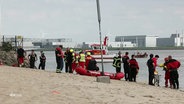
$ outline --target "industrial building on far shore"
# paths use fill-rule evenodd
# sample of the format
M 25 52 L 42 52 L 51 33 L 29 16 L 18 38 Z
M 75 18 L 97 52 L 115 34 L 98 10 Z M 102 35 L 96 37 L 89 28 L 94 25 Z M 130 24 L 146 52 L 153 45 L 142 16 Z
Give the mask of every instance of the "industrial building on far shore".
M 171 36 L 169 37 L 164 38 L 160 38 L 157 36 L 138 35 L 130 36 L 116 36 L 114 40 L 112 41 L 108 41 L 108 47 L 115 48 L 126 48 L 131 47 L 131 48 L 135 47 L 139 48 L 140 47 L 183 47 L 184 45 L 184 39 L 183 35 L 177 34 L 171 34 Z M 38 48 L 50 48 L 54 47 L 58 45 L 63 45 L 64 47 L 79 48 L 90 48 L 90 45 L 93 44 L 99 44 L 99 42 L 83 42 L 79 43 L 75 42 L 70 38 L 51 39 L 42 39 L 28 38 L 24 38 L 20 36 L 3 36 L 2 42 L 12 42 L 14 46 L 22 45 L 24 47 L 29 49 Z M 13 43 L 16 42 L 17 44 Z
M 169 37 L 164 38 L 160 38 L 157 36 L 149 36 L 143 35 L 127 36 L 116 36 L 115 38 L 115 42 L 111 43 L 109 43 L 110 46 L 115 47 L 183 47 L 184 45 L 184 37 L 179 34 L 171 34 L 171 36 Z

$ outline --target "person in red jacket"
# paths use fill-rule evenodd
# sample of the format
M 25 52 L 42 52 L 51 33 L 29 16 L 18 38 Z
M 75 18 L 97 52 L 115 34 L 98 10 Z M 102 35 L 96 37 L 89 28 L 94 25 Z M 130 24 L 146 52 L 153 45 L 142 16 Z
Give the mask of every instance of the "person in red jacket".
M 163 61 L 165 61 L 163 65 L 163 69 L 165 72 L 165 87 L 168 87 L 168 83 L 170 83 L 170 88 L 172 85 L 170 78 L 170 71 L 166 69 L 168 68 L 164 67 L 165 65 L 166 67 L 166 63 L 167 64 L 169 60 L 168 61 L 168 57 L 167 57 L 163 59 L 165 60 Z
M 139 68 L 138 62 L 136 61 L 135 56 L 136 55 L 132 55 L 130 61 L 129 59 L 130 71 L 130 81 L 132 81 L 136 82 L 136 76 L 138 72 Z
M 178 71 L 177 71 L 181 64 L 180 63 L 178 60 L 172 59 L 172 56 L 168 56 L 168 62 L 166 64 L 167 71 L 168 69 L 170 72 L 170 78 L 173 88 L 176 89 L 176 88 L 179 89 L 179 79 L 178 81 L 179 76 Z
M 157 61 L 159 57 L 159 55 L 155 55 L 155 56 L 156 57 L 152 58 L 154 65 L 154 71 L 156 71 L 156 67 L 158 66 Z

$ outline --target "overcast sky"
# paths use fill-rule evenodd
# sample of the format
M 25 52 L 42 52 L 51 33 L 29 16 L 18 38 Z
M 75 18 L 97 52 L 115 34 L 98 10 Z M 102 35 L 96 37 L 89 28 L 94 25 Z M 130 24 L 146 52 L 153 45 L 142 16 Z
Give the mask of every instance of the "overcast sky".
M 1 32 L 5 35 L 21 35 L 25 37 L 38 38 L 72 38 L 73 41 L 81 42 L 85 41 L 87 42 L 91 42 L 99 40 L 98 26 L 96 4 L 96 0 L 1 0 L 0 4 L 1 6 Z M 163 37 L 169 37 L 173 33 L 181 33 L 184 29 L 184 0 L 99 0 L 101 8 L 101 16 L 102 36 L 109 35 L 111 41 L 113 41 L 112 38 L 118 35 L 147 35 Z

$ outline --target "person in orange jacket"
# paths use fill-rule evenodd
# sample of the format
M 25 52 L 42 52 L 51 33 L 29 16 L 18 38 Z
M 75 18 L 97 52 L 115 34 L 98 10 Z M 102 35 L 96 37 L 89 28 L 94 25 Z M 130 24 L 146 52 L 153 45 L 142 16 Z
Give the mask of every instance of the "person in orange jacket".
M 156 67 L 160 65 L 157 64 L 157 61 L 159 57 L 159 55 L 154 55 L 156 56 L 152 58 L 154 65 L 154 71 L 156 71 Z

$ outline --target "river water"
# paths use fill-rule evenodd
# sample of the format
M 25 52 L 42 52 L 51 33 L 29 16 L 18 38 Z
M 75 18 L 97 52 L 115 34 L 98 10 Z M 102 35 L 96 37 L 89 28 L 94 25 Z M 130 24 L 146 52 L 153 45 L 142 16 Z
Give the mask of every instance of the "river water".
M 181 66 L 178 71 L 179 73 L 179 75 L 180 89 L 184 89 L 184 64 L 183 66 L 184 58 L 184 50 L 139 50 L 140 54 L 141 53 L 147 52 L 148 54 L 153 53 L 154 55 L 157 54 L 159 55 L 158 64 L 164 63 L 164 58 L 168 56 L 168 55 L 172 55 L 173 59 L 176 59 L 180 61 L 181 62 Z M 148 83 L 148 69 L 146 65 L 146 63 L 149 57 L 145 58 L 138 58 L 136 59 L 138 62 L 140 68 L 139 72 L 137 76 L 137 82 L 141 82 Z M 49 71 L 54 71 L 56 70 L 56 66 L 55 51 L 46 51 L 44 52 L 47 58 L 46 63 L 46 70 Z M 112 65 L 112 63 L 104 63 L 104 71 L 107 72 L 111 72 L 115 73 L 115 69 Z M 164 75 L 165 71 L 161 70 L 163 69 L 159 67 L 157 69 L 160 75 L 161 75 L 160 80 L 160 86 L 164 86 Z M 132 54 L 137 53 L 137 50 L 127 50 L 128 53 L 129 51 L 129 58 Z M 101 71 L 102 67 L 101 69 L 101 63 L 97 63 Z M 111 53 L 118 53 L 119 49 L 118 51 L 111 51 Z M 127 51 L 125 50 L 121 50 L 122 54 L 123 54 Z M 38 66 L 39 62 L 38 60 L 36 63 L 36 66 Z M 40 55 L 40 53 L 38 52 L 36 52 L 39 57 Z M 123 71 L 123 65 L 121 70 Z M 64 72 L 64 69 L 63 70 Z

